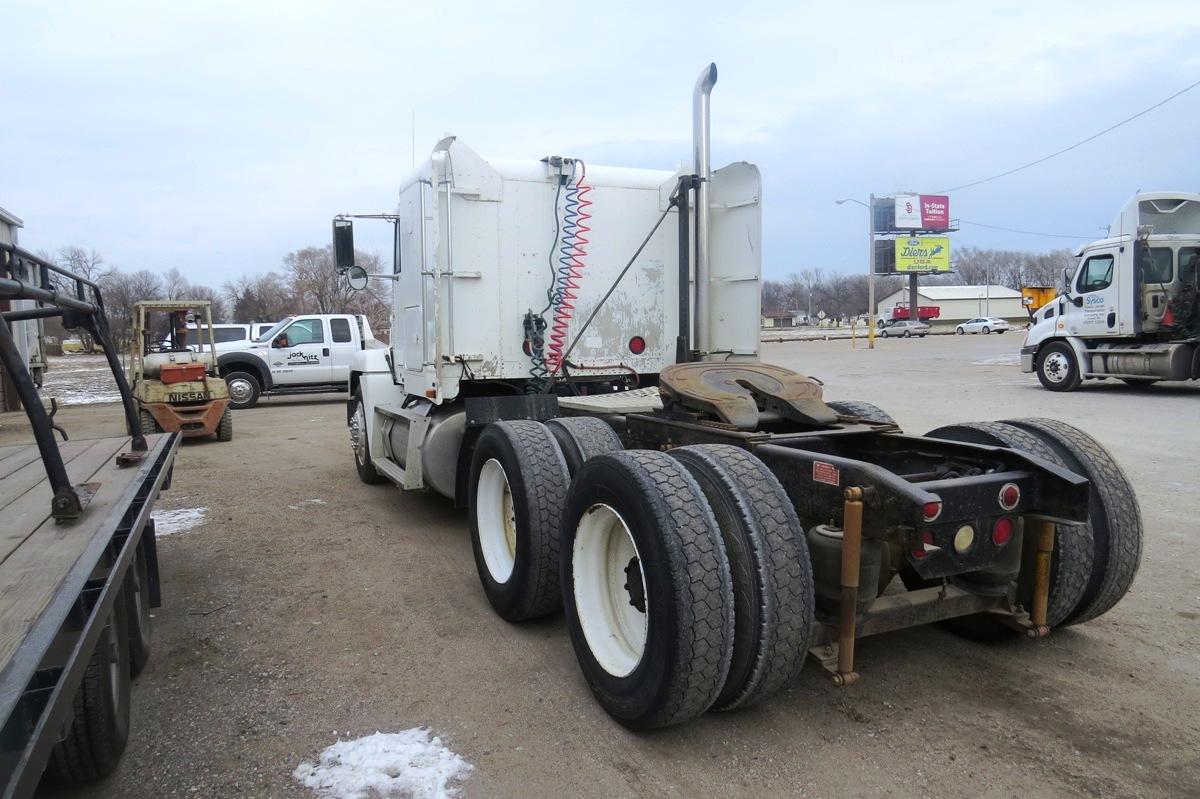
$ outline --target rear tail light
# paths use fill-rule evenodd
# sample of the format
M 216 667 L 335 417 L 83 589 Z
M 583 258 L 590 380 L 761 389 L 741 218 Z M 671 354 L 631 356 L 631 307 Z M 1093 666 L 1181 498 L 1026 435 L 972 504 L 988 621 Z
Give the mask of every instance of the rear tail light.
M 942 511 L 942 505 L 941 501 L 932 501 L 924 504 L 923 509 L 923 520 L 928 523 L 935 521 L 940 515 Z
M 1001 489 L 999 493 L 999 504 L 1005 510 L 1009 511 L 1014 509 L 1020 501 L 1020 488 L 1014 483 L 1006 483 Z
M 644 339 L 640 336 L 634 336 L 629 341 L 628 345 L 630 352 L 636 355 L 640 355 L 645 351 L 646 343 Z
M 1012 539 L 1014 530 L 1014 523 L 1012 518 L 1006 516 L 996 520 L 993 526 L 992 535 L 993 544 L 999 547 L 1005 545 Z

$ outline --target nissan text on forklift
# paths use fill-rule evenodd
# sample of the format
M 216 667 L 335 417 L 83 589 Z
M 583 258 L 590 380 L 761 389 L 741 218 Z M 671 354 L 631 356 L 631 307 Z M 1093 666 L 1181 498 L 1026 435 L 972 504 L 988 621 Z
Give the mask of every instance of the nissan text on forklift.
M 718 70 L 703 69 L 693 95 L 694 170 L 690 173 L 595 166 L 561 155 L 528 162 L 485 159 L 451 136 L 401 185 L 395 214 L 339 214 L 332 223 L 337 266 L 356 289 L 373 279 L 394 280 L 391 345 L 355 354 L 349 381 L 348 424 L 356 468 L 363 481 L 438 492 L 469 511 L 474 558 L 484 593 L 499 616 L 514 623 L 563 611 L 582 674 L 602 708 L 627 728 L 649 729 L 762 701 L 788 684 L 810 656 L 841 686 L 854 682 L 857 639 L 934 621 L 971 638 L 1042 637 L 1055 627 L 1086 622 L 1107 612 L 1125 595 L 1139 566 L 1142 532 L 1139 507 L 1125 474 L 1097 441 L 1059 420 L 1029 419 L 947 425 L 922 436 L 906 435 L 889 415 L 869 403 L 824 401 L 821 381 L 759 360 L 761 185 L 758 169 L 745 161 L 710 170 L 709 105 Z M 383 219 L 394 227 L 394 273 L 370 276 L 353 262 L 353 218 Z

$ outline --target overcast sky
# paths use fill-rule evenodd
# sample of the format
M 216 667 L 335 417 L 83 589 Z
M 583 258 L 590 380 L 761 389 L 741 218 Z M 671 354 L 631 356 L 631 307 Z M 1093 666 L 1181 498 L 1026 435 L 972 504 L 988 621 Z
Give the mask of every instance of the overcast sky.
M 607 164 L 671 168 L 690 157 L 690 98 L 696 75 L 711 60 L 721 71 L 713 99 L 714 166 L 738 159 L 757 162 L 764 175 L 764 271 L 773 278 L 810 265 L 844 271 L 866 269 L 865 209 L 833 200 L 908 189 L 930 193 L 1003 171 L 1076 142 L 1200 79 L 1200 17 L 1194 1 L 1123 3 L 617 3 L 304 3 L 73 3 L 9 2 L 0 11 L 4 48 L 0 77 L 0 205 L 25 220 L 21 244 L 53 252 L 68 243 L 95 248 L 122 269 L 181 267 L 198 282 L 217 284 L 241 274 L 277 268 L 285 252 L 328 240 L 330 217 L 338 211 L 389 211 L 412 156 L 411 120 L 415 112 L 417 158 L 423 159 L 443 132 L 452 132 L 483 155 L 536 159 L 553 152 Z M 1200 191 L 1200 88 L 1106 136 L 1031 170 L 951 195 L 951 216 L 997 226 L 1094 238 L 1138 188 Z M 953 244 L 1040 250 L 1086 241 L 1008 233 L 964 224 Z

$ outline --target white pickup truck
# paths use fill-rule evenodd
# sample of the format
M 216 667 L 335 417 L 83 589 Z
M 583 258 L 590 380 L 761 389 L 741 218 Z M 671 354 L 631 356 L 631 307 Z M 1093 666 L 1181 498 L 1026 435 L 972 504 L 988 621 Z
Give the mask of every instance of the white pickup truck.
M 343 314 L 312 314 L 287 317 L 253 341 L 240 348 L 220 352 L 218 362 L 220 374 L 228 383 L 231 405 L 235 408 L 252 408 L 263 394 L 310 393 L 329 391 L 346 391 L 349 378 L 349 365 L 355 353 L 367 349 L 383 348 L 387 346 L 374 338 L 368 321 L 363 315 Z

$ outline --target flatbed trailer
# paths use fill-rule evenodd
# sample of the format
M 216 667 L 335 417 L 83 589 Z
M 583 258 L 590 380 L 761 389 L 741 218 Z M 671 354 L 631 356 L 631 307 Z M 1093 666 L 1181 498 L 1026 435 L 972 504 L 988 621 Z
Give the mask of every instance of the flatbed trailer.
M 150 648 L 150 610 L 159 605 L 160 593 L 152 508 L 161 490 L 169 486 L 180 434 L 144 434 L 109 329 L 98 285 L 11 245 L 0 245 L 0 299 L 26 300 L 18 308 L 0 307 L 0 365 L 12 380 L 30 423 L 34 444 L 0 447 L 0 797 L 31 797 L 46 775 L 58 783 L 75 784 L 102 778 L 116 767 L 128 739 L 131 680 L 147 662 Z M 128 436 L 74 441 L 53 419 L 57 406 L 44 407 L 34 379 L 15 345 L 13 323 L 61 316 L 65 327 L 85 329 L 103 348 L 121 396 Z
M 55 748 L 70 733 L 77 707 L 76 697 L 90 664 L 99 656 L 102 639 L 114 646 L 129 646 L 128 638 L 110 634 L 115 603 L 126 602 L 126 613 L 158 607 L 160 594 L 151 508 L 160 490 L 168 487 L 179 440 L 178 434 L 148 435 L 146 457 L 128 466 L 119 465 L 119 456 L 130 449 L 131 437 L 67 441 L 60 450 L 72 482 L 94 491 L 82 517 L 68 523 L 57 523 L 50 511 L 51 489 L 36 445 L 0 447 L 0 595 L 0 743 L 0 777 L 4 797 L 32 795 Z M 126 630 L 148 624 L 150 619 L 125 619 Z M 121 658 L 109 658 L 112 669 L 122 670 Z M 128 682 L 117 691 L 128 704 Z M 114 680 L 129 680 L 127 671 L 111 675 Z

